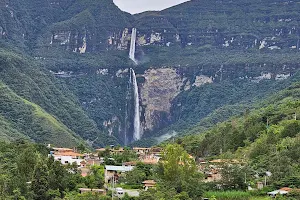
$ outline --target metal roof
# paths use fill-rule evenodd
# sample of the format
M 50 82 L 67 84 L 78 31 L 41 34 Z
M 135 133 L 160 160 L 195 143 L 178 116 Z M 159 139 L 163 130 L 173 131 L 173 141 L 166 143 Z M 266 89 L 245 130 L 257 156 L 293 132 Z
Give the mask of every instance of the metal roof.
M 125 172 L 130 171 L 135 167 L 131 166 L 119 166 L 105 165 L 105 169 L 111 171 L 120 171 Z

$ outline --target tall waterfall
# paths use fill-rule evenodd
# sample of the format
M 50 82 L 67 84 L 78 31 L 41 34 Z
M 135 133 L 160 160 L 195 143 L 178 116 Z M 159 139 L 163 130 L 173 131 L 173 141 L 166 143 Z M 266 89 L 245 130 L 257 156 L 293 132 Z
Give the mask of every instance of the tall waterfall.
M 139 94 L 138 87 L 136 77 L 136 75 L 133 69 L 131 69 L 132 75 L 132 80 L 134 95 L 134 128 L 133 139 L 134 141 L 142 139 L 141 138 L 141 128 L 140 119 L 140 115 Z
M 137 31 L 136 28 L 133 28 L 132 30 L 131 39 L 131 43 L 130 47 L 129 58 L 135 62 L 137 65 L 137 62 L 135 58 L 136 41 L 136 35 Z

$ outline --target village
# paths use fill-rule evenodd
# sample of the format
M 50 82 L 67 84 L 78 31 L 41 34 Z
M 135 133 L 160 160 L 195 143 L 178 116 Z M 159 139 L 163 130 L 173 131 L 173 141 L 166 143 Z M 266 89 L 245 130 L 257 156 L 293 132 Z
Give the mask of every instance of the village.
M 138 197 L 141 190 L 142 191 L 146 191 L 151 188 L 155 189 L 156 185 L 156 181 L 148 177 L 144 177 L 138 181 L 138 183 L 134 186 L 123 180 L 139 165 L 148 166 L 148 170 L 157 165 L 161 159 L 163 149 L 160 147 L 145 148 L 139 147 L 127 148 L 129 147 L 116 147 L 112 145 L 106 148 L 101 148 L 97 149 L 93 152 L 85 153 L 80 152 L 75 148 L 64 148 L 52 147 L 48 144 L 48 148 L 50 149 L 48 157 L 53 157 L 54 160 L 60 162 L 63 166 L 72 165 L 76 167 L 82 177 L 86 177 L 91 174 L 92 168 L 96 166 L 102 166 L 104 170 L 103 177 L 104 184 L 102 188 L 79 188 L 79 193 L 85 193 L 90 192 L 105 195 L 110 191 L 113 196 L 121 198 L 126 194 L 132 197 Z M 225 166 L 235 166 L 239 167 L 245 164 L 242 160 L 232 159 L 215 159 L 207 161 L 198 157 L 197 161 L 191 154 L 189 158 L 194 160 L 197 165 L 197 170 L 203 174 L 203 183 L 217 183 L 222 181 L 222 171 Z M 263 190 L 267 185 L 268 176 L 273 175 L 268 171 L 262 181 L 257 181 L 254 186 L 249 184 L 248 187 L 248 191 L 259 190 Z M 284 195 L 289 193 L 293 188 L 283 187 L 265 194 L 271 197 L 276 197 L 276 195 Z M 245 183 L 247 182 L 245 174 Z
M 87 153 L 81 153 L 76 150 L 76 148 L 62 148 L 52 147 L 48 144 L 48 148 L 50 148 L 49 157 L 53 157 L 55 161 L 59 161 L 63 165 L 75 165 L 80 172 L 82 177 L 87 177 L 91 172 L 91 168 L 94 166 L 104 166 L 104 188 L 79 188 L 81 193 L 89 192 L 98 193 L 105 195 L 109 189 L 110 190 L 116 191 L 116 196 L 121 196 L 127 193 L 131 196 L 139 196 L 139 193 L 137 189 L 128 189 L 126 190 L 119 187 L 115 187 L 119 182 L 120 179 L 126 175 L 126 173 L 132 171 L 137 164 L 141 163 L 149 166 L 158 164 L 161 157 L 161 153 L 162 149 L 158 147 L 149 148 L 145 148 L 135 147 L 131 149 L 127 148 L 111 146 L 107 148 L 100 148 L 95 150 L 95 152 Z M 156 183 L 154 180 L 144 180 L 141 184 L 141 189 L 146 190 L 150 188 L 154 188 Z M 126 162 L 121 162 L 125 156 L 125 154 L 130 154 L 131 158 L 126 159 L 125 158 Z M 119 160 L 115 157 L 122 158 Z

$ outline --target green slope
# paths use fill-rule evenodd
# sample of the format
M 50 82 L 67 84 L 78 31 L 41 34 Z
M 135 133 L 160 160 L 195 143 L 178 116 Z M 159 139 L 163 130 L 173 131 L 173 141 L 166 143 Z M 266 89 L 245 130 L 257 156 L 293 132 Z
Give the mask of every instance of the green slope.
M 1 133 L 10 137 L 4 139 L 20 139 L 20 134 L 26 136 L 32 140 L 39 143 L 46 143 L 53 144 L 61 146 L 66 146 L 70 147 L 75 146 L 80 143 L 79 137 L 74 135 L 74 133 L 64 125 L 37 105 L 19 96 L 2 83 L 0 83 L 0 101 L 1 119 L 6 119 L 2 124 L 2 130 L 8 129 L 8 132 Z M 19 132 L 14 132 L 17 130 Z
M 299 101 L 300 95 L 300 83 L 294 83 L 286 89 L 279 92 L 263 100 L 257 104 L 257 108 L 252 110 L 247 111 L 241 116 L 232 118 L 228 121 L 218 124 L 203 134 L 186 137 L 178 140 L 187 150 L 201 157 L 241 158 L 247 161 L 250 167 L 258 171 L 269 170 L 273 173 L 271 180 L 276 181 L 293 176 L 300 176 L 297 165 L 299 167 L 300 125 L 299 117 L 295 121 L 295 113 L 298 117 L 300 113 L 300 105 Z
M 94 144 L 103 146 L 107 144 L 115 142 L 113 138 L 106 137 L 98 129 L 95 122 L 88 117 L 78 104 L 78 101 L 66 87 L 56 79 L 48 72 L 44 71 L 43 66 L 36 61 L 26 56 L 1 49 L 0 52 L 0 80 L 10 88 L 15 93 L 20 97 L 25 99 L 37 105 L 56 118 L 67 127 L 70 129 L 73 134 L 75 133 L 83 138 L 83 139 L 92 141 L 96 140 Z M 38 121 L 34 122 L 38 124 Z M 44 140 L 40 140 L 41 143 Z

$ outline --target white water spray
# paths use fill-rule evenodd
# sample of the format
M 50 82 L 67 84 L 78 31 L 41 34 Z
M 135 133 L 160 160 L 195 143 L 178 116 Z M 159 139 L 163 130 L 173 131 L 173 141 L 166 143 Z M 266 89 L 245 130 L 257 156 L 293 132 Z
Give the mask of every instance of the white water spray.
M 136 141 L 141 139 L 141 131 L 140 116 L 140 112 L 139 107 L 140 109 L 139 100 L 139 95 L 137 82 L 136 77 L 136 75 L 133 69 L 131 69 L 132 75 L 132 81 L 134 93 L 134 125 L 134 129 L 133 140 Z
M 134 28 L 132 30 L 131 38 L 131 42 L 129 56 L 130 59 L 135 62 L 136 65 L 137 63 L 137 62 L 135 58 L 136 41 L 136 36 L 137 30 L 138 29 Z

